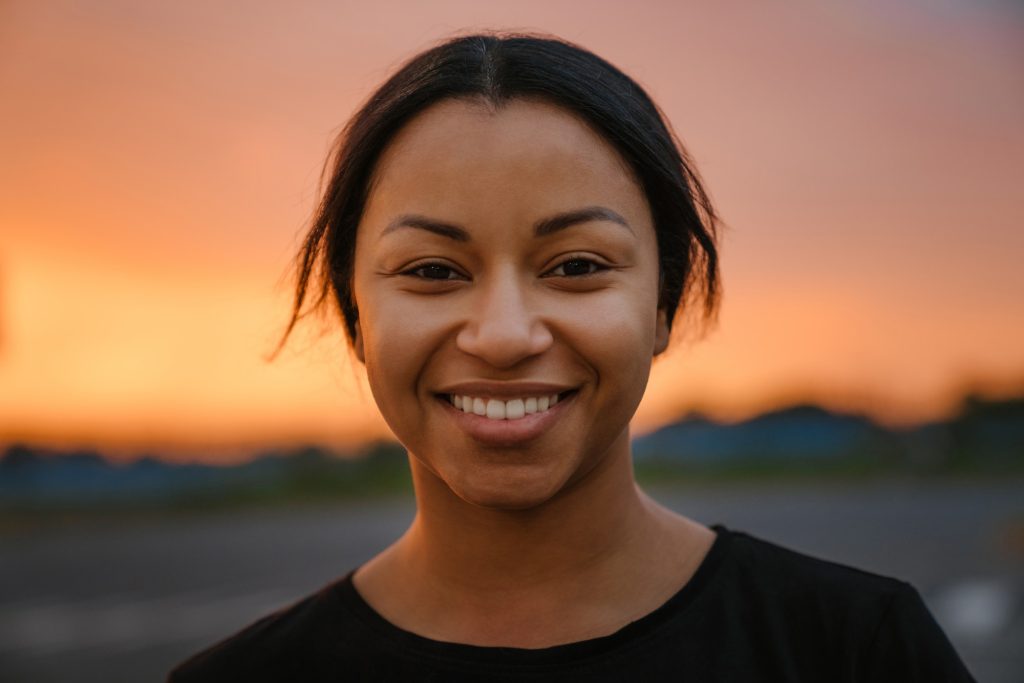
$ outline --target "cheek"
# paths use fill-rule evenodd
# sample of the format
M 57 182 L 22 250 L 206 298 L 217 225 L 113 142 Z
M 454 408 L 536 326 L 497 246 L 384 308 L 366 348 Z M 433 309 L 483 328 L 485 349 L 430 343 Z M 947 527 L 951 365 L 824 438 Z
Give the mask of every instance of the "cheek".
M 415 297 L 403 296 L 388 296 L 386 292 L 379 292 L 374 296 L 366 297 L 361 301 L 360 318 L 368 383 L 382 416 L 403 443 L 421 430 L 425 404 L 418 399 L 424 373 L 431 365 L 438 349 L 450 333 L 450 319 L 443 314 L 443 309 L 436 310 Z
M 393 381 L 400 381 L 406 375 L 413 375 L 405 379 L 413 381 L 416 368 L 421 367 L 424 359 L 436 343 L 435 339 L 442 328 L 439 320 L 427 314 L 424 308 L 396 297 L 387 300 L 371 301 L 361 309 L 361 323 L 368 376 L 387 376 Z
M 575 349 L 595 371 L 601 388 L 617 392 L 616 403 L 620 400 L 626 404 L 638 403 L 646 384 L 653 357 L 657 316 L 656 301 L 653 293 L 637 289 L 596 293 L 589 299 L 575 301 L 565 307 L 559 317 L 559 324 L 568 344 Z
M 657 291 L 655 283 L 648 283 L 646 278 L 635 278 L 616 285 L 609 289 L 567 298 L 561 305 L 557 318 L 570 322 L 575 329 L 586 329 L 595 333 L 602 345 L 626 356 L 636 355 L 641 350 L 651 351 L 653 347 L 657 316 Z

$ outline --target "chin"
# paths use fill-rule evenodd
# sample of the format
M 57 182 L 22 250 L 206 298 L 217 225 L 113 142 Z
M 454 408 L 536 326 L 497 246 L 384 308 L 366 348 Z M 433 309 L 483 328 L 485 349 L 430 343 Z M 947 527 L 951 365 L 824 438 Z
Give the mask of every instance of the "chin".
M 545 472 L 545 476 L 531 476 L 516 472 L 519 476 L 496 476 L 471 477 L 459 482 L 448 482 L 449 489 L 463 501 L 478 507 L 506 511 L 523 511 L 537 508 L 551 501 L 564 488 L 565 482 L 560 479 L 552 477 L 550 472 Z

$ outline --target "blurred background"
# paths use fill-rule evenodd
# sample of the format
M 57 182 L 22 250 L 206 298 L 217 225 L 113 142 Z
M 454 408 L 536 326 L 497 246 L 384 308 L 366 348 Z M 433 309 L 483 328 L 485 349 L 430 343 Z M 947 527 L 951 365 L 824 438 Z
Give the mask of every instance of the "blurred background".
M 640 81 L 662 107 L 691 154 L 727 224 L 721 245 L 725 294 L 718 326 L 701 341 L 680 343 L 658 362 L 634 425 L 637 474 L 659 500 L 705 523 L 721 522 L 812 554 L 913 581 L 980 681 L 1020 681 L 1024 675 L 1024 201 L 1024 6 L 1010 0 L 889 0 L 768 3 L 560 1 L 470 2 L 137 3 L 125 0 L 3 0 L 0 11 L 0 681 L 157 681 L 179 659 L 352 569 L 399 535 L 414 513 L 403 451 L 391 439 L 335 324 L 306 323 L 275 362 L 267 363 L 290 313 L 289 265 L 316 202 L 320 167 L 337 132 L 372 89 L 408 57 L 454 32 L 486 28 L 548 31 L 594 50 Z

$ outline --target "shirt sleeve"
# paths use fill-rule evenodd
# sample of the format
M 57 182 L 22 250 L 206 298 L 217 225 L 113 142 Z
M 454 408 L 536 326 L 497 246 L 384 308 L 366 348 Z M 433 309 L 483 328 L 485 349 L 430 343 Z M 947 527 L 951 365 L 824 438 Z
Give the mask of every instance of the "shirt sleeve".
M 902 683 L 976 683 L 950 642 L 914 587 L 902 581 L 883 616 L 873 640 L 869 646 L 863 681 Z

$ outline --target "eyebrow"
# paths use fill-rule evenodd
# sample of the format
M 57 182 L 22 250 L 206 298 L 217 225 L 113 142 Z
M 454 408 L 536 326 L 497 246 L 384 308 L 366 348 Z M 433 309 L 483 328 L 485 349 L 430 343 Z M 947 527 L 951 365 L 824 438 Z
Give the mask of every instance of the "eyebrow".
M 534 225 L 534 237 L 541 237 L 549 235 L 579 224 L 598 221 L 617 224 L 632 232 L 632 228 L 622 216 L 609 208 L 598 206 L 592 206 L 560 213 L 538 220 Z M 471 241 L 470 234 L 461 226 L 436 220 L 417 214 L 403 214 L 390 222 L 382 232 L 382 236 L 402 228 L 422 229 L 459 242 Z

